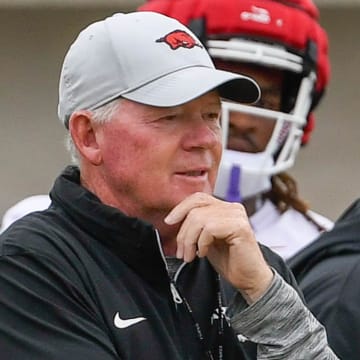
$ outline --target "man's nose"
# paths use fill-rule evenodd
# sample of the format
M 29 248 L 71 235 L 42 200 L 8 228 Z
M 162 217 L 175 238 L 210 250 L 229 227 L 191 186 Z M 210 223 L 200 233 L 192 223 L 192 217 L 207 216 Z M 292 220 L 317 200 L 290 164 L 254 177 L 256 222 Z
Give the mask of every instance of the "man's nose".
M 220 126 L 202 119 L 198 119 L 193 122 L 188 130 L 184 140 L 185 147 L 189 149 L 192 148 L 211 148 L 216 146 L 221 145 L 221 131 Z

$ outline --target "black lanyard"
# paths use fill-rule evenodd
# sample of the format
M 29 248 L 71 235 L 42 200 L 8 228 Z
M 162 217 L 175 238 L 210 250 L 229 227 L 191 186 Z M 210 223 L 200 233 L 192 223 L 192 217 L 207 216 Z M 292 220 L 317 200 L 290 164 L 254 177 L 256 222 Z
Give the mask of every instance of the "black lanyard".
M 215 357 L 211 351 L 207 346 L 199 323 L 195 317 L 192 309 L 186 298 L 183 296 L 172 280 L 172 284 L 175 288 L 183 303 L 191 319 L 196 332 L 197 336 L 203 350 L 204 354 L 208 360 L 223 360 L 223 350 L 224 330 L 224 326 L 225 316 L 222 305 L 221 284 L 220 276 L 217 274 L 216 284 L 217 284 L 216 294 L 217 298 L 218 325 L 217 327 L 218 343 L 217 356 Z

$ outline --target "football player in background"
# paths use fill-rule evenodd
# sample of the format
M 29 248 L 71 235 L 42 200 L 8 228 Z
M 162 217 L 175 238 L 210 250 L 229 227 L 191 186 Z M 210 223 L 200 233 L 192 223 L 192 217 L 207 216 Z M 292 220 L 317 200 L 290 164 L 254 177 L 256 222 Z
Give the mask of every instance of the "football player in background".
M 299 149 L 308 142 L 314 127 L 314 111 L 322 97 L 329 80 L 330 70 L 328 55 L 328 41 L 326 33 L 319 23 L 319 12 L 312 0 L 287 0 L 283 1 L 263 0 L 150 0 L 137 10 L 159 12 L 179 20 L 195 32 L 206 46 L 217 68 L 245 74 L 255 79 L 261 87 L 262 96 L 255 107 L 224 101 L 222 119 L 224 151 L 214 195 L 223 199 L 242 202 L 245 206 L 258 241 L 268 246 L 287 260 L 314 240 L 322 231 L 331 229 L 333 224 L 330 220 L 309 209 L 308 204 L 299 197 L 296 182 L 286 171 L 293 166 Z

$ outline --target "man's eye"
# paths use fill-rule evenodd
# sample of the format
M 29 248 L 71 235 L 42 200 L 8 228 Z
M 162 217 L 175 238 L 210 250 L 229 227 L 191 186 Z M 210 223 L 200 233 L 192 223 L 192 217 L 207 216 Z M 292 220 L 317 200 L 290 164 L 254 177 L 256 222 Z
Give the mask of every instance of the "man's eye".
M 176 119 L 177 115 L 173 115 L 175 114 L 171 115 L 168 115 L 161 117 L 161 121 L 162 120 L 170 121 Z
M 205 114 L 205 118 L 211 120 L 215 121 L 219 121 L 220 119 L 220 113 L 207 113 L 209 114 Z
M 278 110 L 279 106 L 277 102 L 269 99 L 259 99 L 257 103 L 253 105 L 256 105 L 254 106 L 258 107 L 271 110 Z

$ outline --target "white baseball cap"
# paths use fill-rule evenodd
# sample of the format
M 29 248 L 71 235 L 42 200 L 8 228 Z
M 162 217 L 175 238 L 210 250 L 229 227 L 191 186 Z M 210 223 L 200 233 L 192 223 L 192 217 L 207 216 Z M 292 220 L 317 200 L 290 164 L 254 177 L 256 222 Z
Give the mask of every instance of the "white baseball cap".
M 67 126 L 69 118 L 75 110 L 93 110 L 120 96 L 124 98 L 144 104 L 162 107 L 168 107 L 180 105 L 198 97 L 218 87 L 220 96 L 231 100 L 248 103 L 255 102 L 261 94 L 256 82 L 248 77 L 225 71 L 215 69 L 212 61 L 205 48 L 189 29 L 176 20 L 158 13 L 145 11 L 147 12 L 119 13 L 90 25 L 81 32 L 68 51 L 65 57 L 60 77 L 58 115 L 61 121 Z

